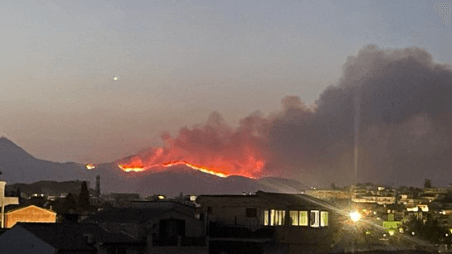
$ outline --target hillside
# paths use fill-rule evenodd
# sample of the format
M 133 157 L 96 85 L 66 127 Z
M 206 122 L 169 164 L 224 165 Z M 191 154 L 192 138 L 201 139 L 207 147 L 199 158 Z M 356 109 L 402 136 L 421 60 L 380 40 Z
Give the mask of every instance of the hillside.
M 79 179 L 82 180 L 88 180 L 93 179 L 94 175 L 93 173 L 86 170 L 84 165 L 72 162 L 61 163 L 42 160 L 35 158 L 13 142 L 4 137 L 0 137 L 0 170 L 2 174 L 1 178 L 11 184 L 14 183 L 30 183 L 43 180 L 56 181 L 67 181 Z
M 129 193 L 134 192 L 142 195 L 163 194 L 171 197 L 176 196 L 180 193 L 189 194 L 240 194 L 259 190 L 275 192 L 297 192 L 307 187 L 295 180 L 278 178 L 268 178 L 254 179 L 238 176 L 232 176 L 224 178 L 200 172 L 184 166 L 176 166 L 166 171 L 157 173 L 143 172 L 135 172 L 127 173 L 118 168 L 115 163 L 108 163 L 96 165 L 96 169 L 87 171 L 84 165 L 71 162 L 65 163 L 59 163 L 37 159 L 3 136 L 0 140 L 0 169 L 3 173 L 2 178 L 10 184 L 19 183 L 30 183 L 41 182 L 37 185 L 29 185 L 30 191 L 35 192 L 51 192 L 59 188 L 55 186 L 54 181 L 60 182 L 65 181 L 85 180 L 94 183 L 96 174 L 101 176 L 101 189 L 102 193 L 114 192 L 119 193 Z

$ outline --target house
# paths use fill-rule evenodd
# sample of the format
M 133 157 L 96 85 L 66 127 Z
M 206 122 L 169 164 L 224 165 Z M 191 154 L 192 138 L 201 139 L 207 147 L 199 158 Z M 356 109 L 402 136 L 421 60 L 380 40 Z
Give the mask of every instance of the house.
M 353 192 L 342 190 L 322 189 L 310 189 L 312 190 L 307 190 L 306 189 L 305 194 L 312 196 L 319 199 L 329 200 L 336 199 L 351 199 L 353 195 Z
M 147 244 L 148 252 L 188 253 L 190 252 L 199 253 L 207 253 L 205 235 L 205 227 L 203 219 L 196 213 L 194 207 L 184 205 L 176 202 L 166 201 L 149 201 L 134 203 L 134 207 L 124 208 L 112 208 L 90 216 L 81 222 L 84 223 L 95 223 L 112 232 L 124 232 Z
M 118 207 L 129 207 L 131 202 L 135 200 L 139 200 L 140 199 L 140 195 L 137 193 L 112 193 L 106 196 L 113 201 L 113 206 Z
M 56 222 L 57 213 L 50 210 L 39 207 L 34 205 L 30 205 L 25 207 L 15 208 L 6 212 L 5 217 L 5 228 L 9 228 L 13 227 L 16 223 L 21 222 L 29 222 L 52 223 Z
M 247 195 L 200 195 L 196 200 L 204 209 L 209 241 L 209 253 L 235 253 L 239 252 L 260 253 L 274 252 L 283 253 L 328 252 L 332 241 L 332 234 L 334 230 L 334 215 L 332 206 L 324 201 L 302 194 L 284 194 L 259 191 L 255 194 Z
M 18 223 L 12 228 L 0 235 L 0 253 L 28 253 L 33 254 L 76 253 L 95 253 L 118 254 L 116 253 L 130 254 L 141 253 L 144 247 L 143 244 L 126 234 L 108 232 L 97 225 L 89 224 L 71 224 L 49 223 Z

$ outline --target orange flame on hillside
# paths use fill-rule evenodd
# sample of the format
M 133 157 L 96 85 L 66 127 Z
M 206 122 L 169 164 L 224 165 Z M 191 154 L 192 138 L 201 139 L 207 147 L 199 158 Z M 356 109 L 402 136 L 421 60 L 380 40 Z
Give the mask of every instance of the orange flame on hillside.
M 165 148 L 159 148 L 154 151 L 152 155 L 144 156 L 137 155 L 132 157 L 126 161 L 119 163 L 117 167 L 126 172 L 141 172 L 145 171 L 160 172 L 167 170 L 172 167 L 182 165 L 201 172 L 210 174 L 224 178 L 233 175 L 238 175 L 250 178 L 255 178 L 262 175 L 262 171 L 265 165 L 265 160 L 261 159 L 257 159 L 251 154 L 238 160 L 218 155 L 208 159 L 194 156 L 180 156 L 185 153 L 175 152 L 179 149 L 174 149 L 171 151 Z M 183 158 L 183 157 L 191 159 L 174 159 L 177 158 Z
M 159 172 L 167 170 L 171 168 L 185 166 L 198 171 L 222 177 L 227 177 L 233 175 L 237 175 L 252 178 L 258 178 L 263 176 L 267 172 L 265 166 L 270 160 L 267 143 L 264 137 L 266 137 L 266 129 L 258 126 L 263 126 L 262 119 L 257 116 L 247 118 L 240 122 L 240 127 L 235 129 L 228 126 L 219 114 L 215 112 L 209 116 L 206 125 L 197 125 L 190 129 L 186 127 L 181 128 L 177 136 L 173 138 L 169 133 L 163 133 L 161 137 L 165 145 L 164 147 L 157 147 L 149 149 L 129 158 L 117 162 L 117 164 L 120 169 L 126 172 Z

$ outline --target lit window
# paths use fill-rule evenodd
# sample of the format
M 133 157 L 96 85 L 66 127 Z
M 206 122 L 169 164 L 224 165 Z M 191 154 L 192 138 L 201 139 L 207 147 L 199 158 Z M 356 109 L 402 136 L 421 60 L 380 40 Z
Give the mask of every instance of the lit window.
M 274 209 L 270 210 L 270 226 L 275 226 L 284 225 L 285 217 L 285 210 L 272 210 Z
M 319 227 L 319 211 L 317 210 L 311 210 L 310 217 L 310 226 L 313 227 Z
M 285 223 L 285 210 L 279 210 L 279 225 L 284 225 Z
M 328 226 L 328 212 L 325 211 L 321 211 L 320 216 L 321 214 L 320 218 L 321 217 L 320 225 L 321 227 L 325 227 Z
M 275 213 L 275 220 L 274 225 L 281 225 L 281 215 L 280 210 L 276 210 Z
M 299 226 L 308 226 L 308 212 L 306 211 L 300 211 L 299 214 Z
M 270 211 L 266 210 L 264 212 L 263 218 L 263 222 L 264 226 L 268 226 L 269 224 L 269 212 Z
M 291 225 L 293 226 L 297 226 L 299 225 L 298 220 L 298 211 L 290 211 L 290 215 Z
M 275 211 L 276 210 L 272 209 L 270 211 L 270 226 L 274 226 L 275 225 L 274 221 L 275 223 Z

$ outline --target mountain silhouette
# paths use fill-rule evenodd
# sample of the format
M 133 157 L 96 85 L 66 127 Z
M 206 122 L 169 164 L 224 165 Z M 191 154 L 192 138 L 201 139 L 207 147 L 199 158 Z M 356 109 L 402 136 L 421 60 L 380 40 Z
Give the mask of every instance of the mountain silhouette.
M 6 181 L 9 183 L 30 183 L 42 180 L 65 181 L 80 179 L 90 179 L 94 177 L 93 173 L 86 170 L 84 165 L 72 162 L 60 163 L 37 159 L 28 153 L 23 149 L 5 137 L 0 137 L 0 170 L 2 173 L 1 179 Z
M 171 169 L 161 172 L 132 172 L 126 173 L 119 169 L 116 163 L 98 164 L 95 171 L 101 175 L 102 179 L 102 189 L 106 192 L 135 192 L 144 195 L 162 194 L 171 197 L 178 196 L 181 192 L 187 195 L 212 194 L 240 194 L 254 192 L 260 190 L 272 192 L 287 193 L 296 193 L 307 188 L 305 185 L 295 180 L 274 177 L 255 179 L 239 176 L 231 176 L 224 178 L 198 171 L 182 165 L 171 167 Z
M 10 184 L 19 183 L 31 183 L 41 181 L 65 181 L 84 180 L 93 182 L 96 175 L 101 175 L 101 190 L 103 194 L 112 192 L 121 193 L 137 193 L 144 195 L 162 194 L 173 198 L 181 193 L 194 195 L 205 194 L 239 194 L 253 192 L 259 190 L 277 192 L 298 192 L 307 187 L 299 182 L 291 179 L 275 178 L 267 178 L 255 179 L 239 176 L 231 176 L 224 178 L 204 173 L 185 166 L 176 166 L 166 171 L 156 173 L 148 172 L 133 172 L 127 173 L 118 168 L 115 162 L 96 165 L 96 170 L 87 170 L 84 165 L 72 162 L 62 163 L 48 161 L 38 159 L 28 153 L 23 149 L 5 137 L 0 137 L 0 170 L 3 174 L 1 178 Z

